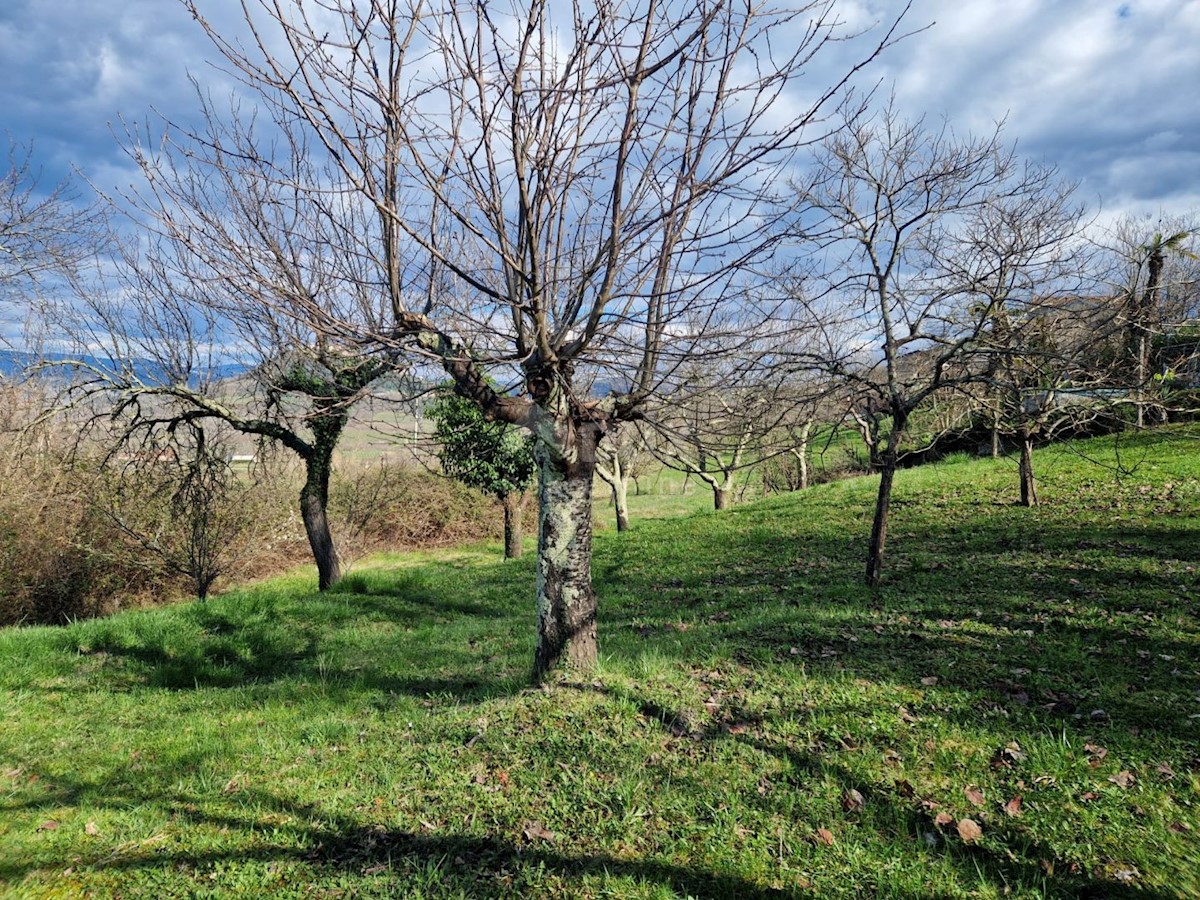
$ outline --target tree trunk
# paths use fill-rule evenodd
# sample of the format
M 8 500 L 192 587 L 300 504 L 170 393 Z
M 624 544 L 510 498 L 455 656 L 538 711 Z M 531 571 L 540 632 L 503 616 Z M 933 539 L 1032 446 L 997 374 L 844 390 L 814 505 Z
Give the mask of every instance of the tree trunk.
M 891 496 L 898 457 L 898 447 L 902 436 L 905 423 L 903 419 L 894 420 L 892 432 L 889 436 L 885 451 L 878 456 L 877 467 L 881 476 L 870 540 L 865 582 L 872 587 L 878 586 L 881 579 L 886 542 Z
M 1038 505 L 1035 474 L 1032 460 L 1033 440 L 1032 435 L 1026 432 L 1022 434 L 1019 469 L 1020 477 L 1020 502 L 1022 506 L 1033 507 Z
M 1145 425 L 1146 385 L 1147 366 L 1146 361 L 1146 348 L 1147 342 L 1144 333 L 1139 332 L 1136 344 L 1136 352 L 1137 356 L 1136 365 L 1136 427 L 1141 430 Z
M 516 559 L 521 557 L 523 549 L 522 542 L 522 506 L 523 496 L 516 492 L 511 492 L 501 496 L 501 502 L 504 514 L 504 559 Z
M 537 609 L 538 635 L 533 670 L 533 678 L 539 682 L 551 671 L 561 667 L 591 669 L 597 660 L 596 601 L 591 579 L 592 527 L 592 495 L 598 427 L 588 423 L 559 428 L 556 422 L 555 435 L 567 434 L 567 441 L 539 439 L 536 453 L 539 466 L 539 532 L 537 578 Z
M 802 426 L 799 433 L 797 446 L 791 451 L 797 460 L 799 478 L 798 489 L 805 490 L 809 487 L 808 447 L 811 432 L 812 422 L 808 421 Z
M 629 477 L 621 463 L 619 452 L 615 451 L 610 456 L 610 463 L 608 467 L 597 463 L 596 472 L 611 489 L 611 501 L 615 511 L 618 532 L 626 532 L 629 527 L 629 517 L 627 497 Z
M 713 485 L 714 503 L 715 510 L 724 510 L 729 509 L 732 505 L 733 496 L 731 488 Z
M 318 588 L 323 591 L 335 585 L 342 577 L 341 562 L 334 543 L 328 520 L 327 511 L 329 479 L 329 460 L 306 459 L 306 480 L 300 495 L 300 510 L 310 547 L 318 569 Z
M 612 492 L 616 515 L 617 529 L 618 533 L 629 531 L 629 513 L 627 497 L 628 490 L 628 479 L 623 477 L 616 480 L 612 487 Z

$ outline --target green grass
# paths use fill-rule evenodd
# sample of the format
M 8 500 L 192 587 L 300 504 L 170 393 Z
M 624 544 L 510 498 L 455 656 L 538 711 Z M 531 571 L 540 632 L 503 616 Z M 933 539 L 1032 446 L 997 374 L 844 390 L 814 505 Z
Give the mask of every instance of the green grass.
M 898 475 L 887 582 L 874 594 L 858 584 L 876 480 L 846 480 L 725 512 L 635 523 L 633 532 L 598 534 L 594 569 L 601 600 L 602 667 L 595 675 L 533 691 L 525 682 L 533 642 L 533 559 L 504 564 L 488 549 L 375 558 L 335 592 L 319 596 L 306 572 L 196 603 L 69 626 L 0 631 L 0 890 L 13 897 L 895 897 L 1187 897 L 1200 895 L 1200 443 L 1179 433 L 1040 450 L 1043 507 L 1014 508 L 1015 462 L 963 461 Z M 980 840 L 964 842 L 956 826 L 968 817 L 983 829 Z

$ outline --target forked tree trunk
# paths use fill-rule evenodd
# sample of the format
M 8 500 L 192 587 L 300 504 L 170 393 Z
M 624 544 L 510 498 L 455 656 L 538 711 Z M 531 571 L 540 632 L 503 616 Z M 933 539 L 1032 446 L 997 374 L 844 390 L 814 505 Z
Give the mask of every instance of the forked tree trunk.
M 318 569 L 318 588 L 323 591 L 335 585 L 342 577 L 341 562 L 335 546 L 328 520 L 327 509 L 330 471 L 328 460 L 306 459 L 306 480 L 300 495 L 300 510 L 309 544 Z
M 500 497 L 504 515 L 504 559 L 516 559 L 521 557 L 523 551 L 522 540 L 522 520 L 523 494 L 511 492 Z
M 570 433 L 570 446 L 549 446 L 544 438 L 538 441 L 537 456 L 539 467 L 539 531 L 537 577 L 537 615 L 538 633 L 532 677 L 539 682 L 551 671 L 561 667 L 591 669 L 597 660 L 596 601 L 591 579 L 592 529 L 592 498 L 596 443 L 600 433 L 594 425 L 584 424 L 571 429 L 555 428 L 556 434 Z
M 890 501 L 898 459 L 898 449 L 906 420 L 898 418 L 893 421 L 893 427 L 884 452 L 878 455 L 877 468 L 881 477 L 870 539 L 865 582 L 872 587 L 878 586 L 881 580 L 885 550 L 890 507 Z
M 621 463 L 619 453 L 614 452 L 611 456 L 608 467 L 597 464 L 596 471 L 603 481 L 610 486 L 613 506 L 615 511 L 617 528 L 619 533 L 629 531 L 629 514 L 627 498 L 629 477 Z
M 1033 437 L 1025 431 L 1021 436 L 1020 461 L 1019 465 L 1020 483 L 1020 502 L 1022 506 L 1033 507 L 1038 505 L 1036 482 L 1032 456 L 1033 446 Z

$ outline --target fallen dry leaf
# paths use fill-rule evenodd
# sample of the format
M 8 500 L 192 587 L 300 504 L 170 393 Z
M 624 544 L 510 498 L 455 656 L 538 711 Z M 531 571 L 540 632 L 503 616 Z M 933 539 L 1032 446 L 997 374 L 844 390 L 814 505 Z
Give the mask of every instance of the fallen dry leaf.
M 1022 795 L 1018 794 L 1005 803 L 1003 807 L 1005 813 L 1011 817 L 1021 816 Z
M 528 840 L 543 840 L 551 842 L 555 840 L 555 834 L 544 827 L 540 822 L 534 821 L 525 822 L 523 829 L 523 833 Z
M 970 786 L 964 789 L 964 794 L 968 800 L 976 807 L 983 807 L 985 803 L 984 795 L 978 787 Z
M 1128 770 L 1122 770 L 1117 774 L 1109 777 L 1107 780 L 1117 785 L 1122 788 L 1128 788 L 1136 779 L 1134 775 Z
M 979 824 L 970 818 L 964 818 L 957 823 L 957 830 L 962 840 L 966 843 L 972 843 L 978 841 L 982 838 L 982 830 Z
M 955 821 L 952 815 L 944 811 L 936 814 L 934 821 L 938 827 L 944 827 L 951 824 Z
M 1178 834 L 1183 834 L 1191 831 L 1191 827 L 1187 824 L 1182 822 L 1173 822 L 1168 825 L 1168 831 Z
M 43 831 L 53 831 L 59 829 L 59 822 L 52 820 L 48 820 L 39 825 L 36 830 L 40 832 Z
M 98 826 L 92 821 L 90 821 L 85 824 L 85 834 L 91 836 L 95 836 L 99 834 Z
M 862 794 L 857 789 L 851 789 L 844 794 L 842 801 L 843 810 L 850 811 L 858 811 L 863 809 L 865 802 Z
M 920 683 L 925 686 L 936 686 L 939 682 L 939 677 L 935 676 L 928 676 L 920 679 Z
M 835 841 L 834 835 L 828 829 L 822 828 L 818 828 L 815 835 L 817 842 L 825 846 L 832 846 Z
M 1080 795 L 1080 800 L 1084 802 L 1089 802 L 1098 799 L 1100 795 L 1097 792 L 1087 791 Z
M 996 752 L 991 759 L 990 764 L 993 768 L 1009 768 L 1025 759 L 1025 754 L 1016 741 L 1012 741 Z

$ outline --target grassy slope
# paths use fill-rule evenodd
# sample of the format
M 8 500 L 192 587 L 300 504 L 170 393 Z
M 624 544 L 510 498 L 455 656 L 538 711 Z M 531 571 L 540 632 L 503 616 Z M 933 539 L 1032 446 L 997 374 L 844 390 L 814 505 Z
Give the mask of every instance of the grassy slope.
M 604 663 L 596 678 L 532 691 L 523 684 L 532 644 L 532 561 L 497 563 L 493 550 L 377 558 L 336 593 L 317 596 L 308 577 L 285 578 L 209 601 L 54 629 L 0 631 L 0 892 L 15 896 L 391 896 L 733 897 L 1200 896 L 1200 541 L 1200 444 L 1148 438 L 1139 443 L 1088 445 L 1100 468 L 1061 448 L 1042 451 L 1044 508 L 1013 508 L 1014 464 L 973 461 L 904 472 L 898 477 L 889 583 L 874 596 L 857 584 L 875 480 L 848 481 L 714 515 L 639 524 L 629 535 L 600 534 L 595 555 Z M 956 824 L 967 817 L 982 827 L 982 840 L 964 843 Z

